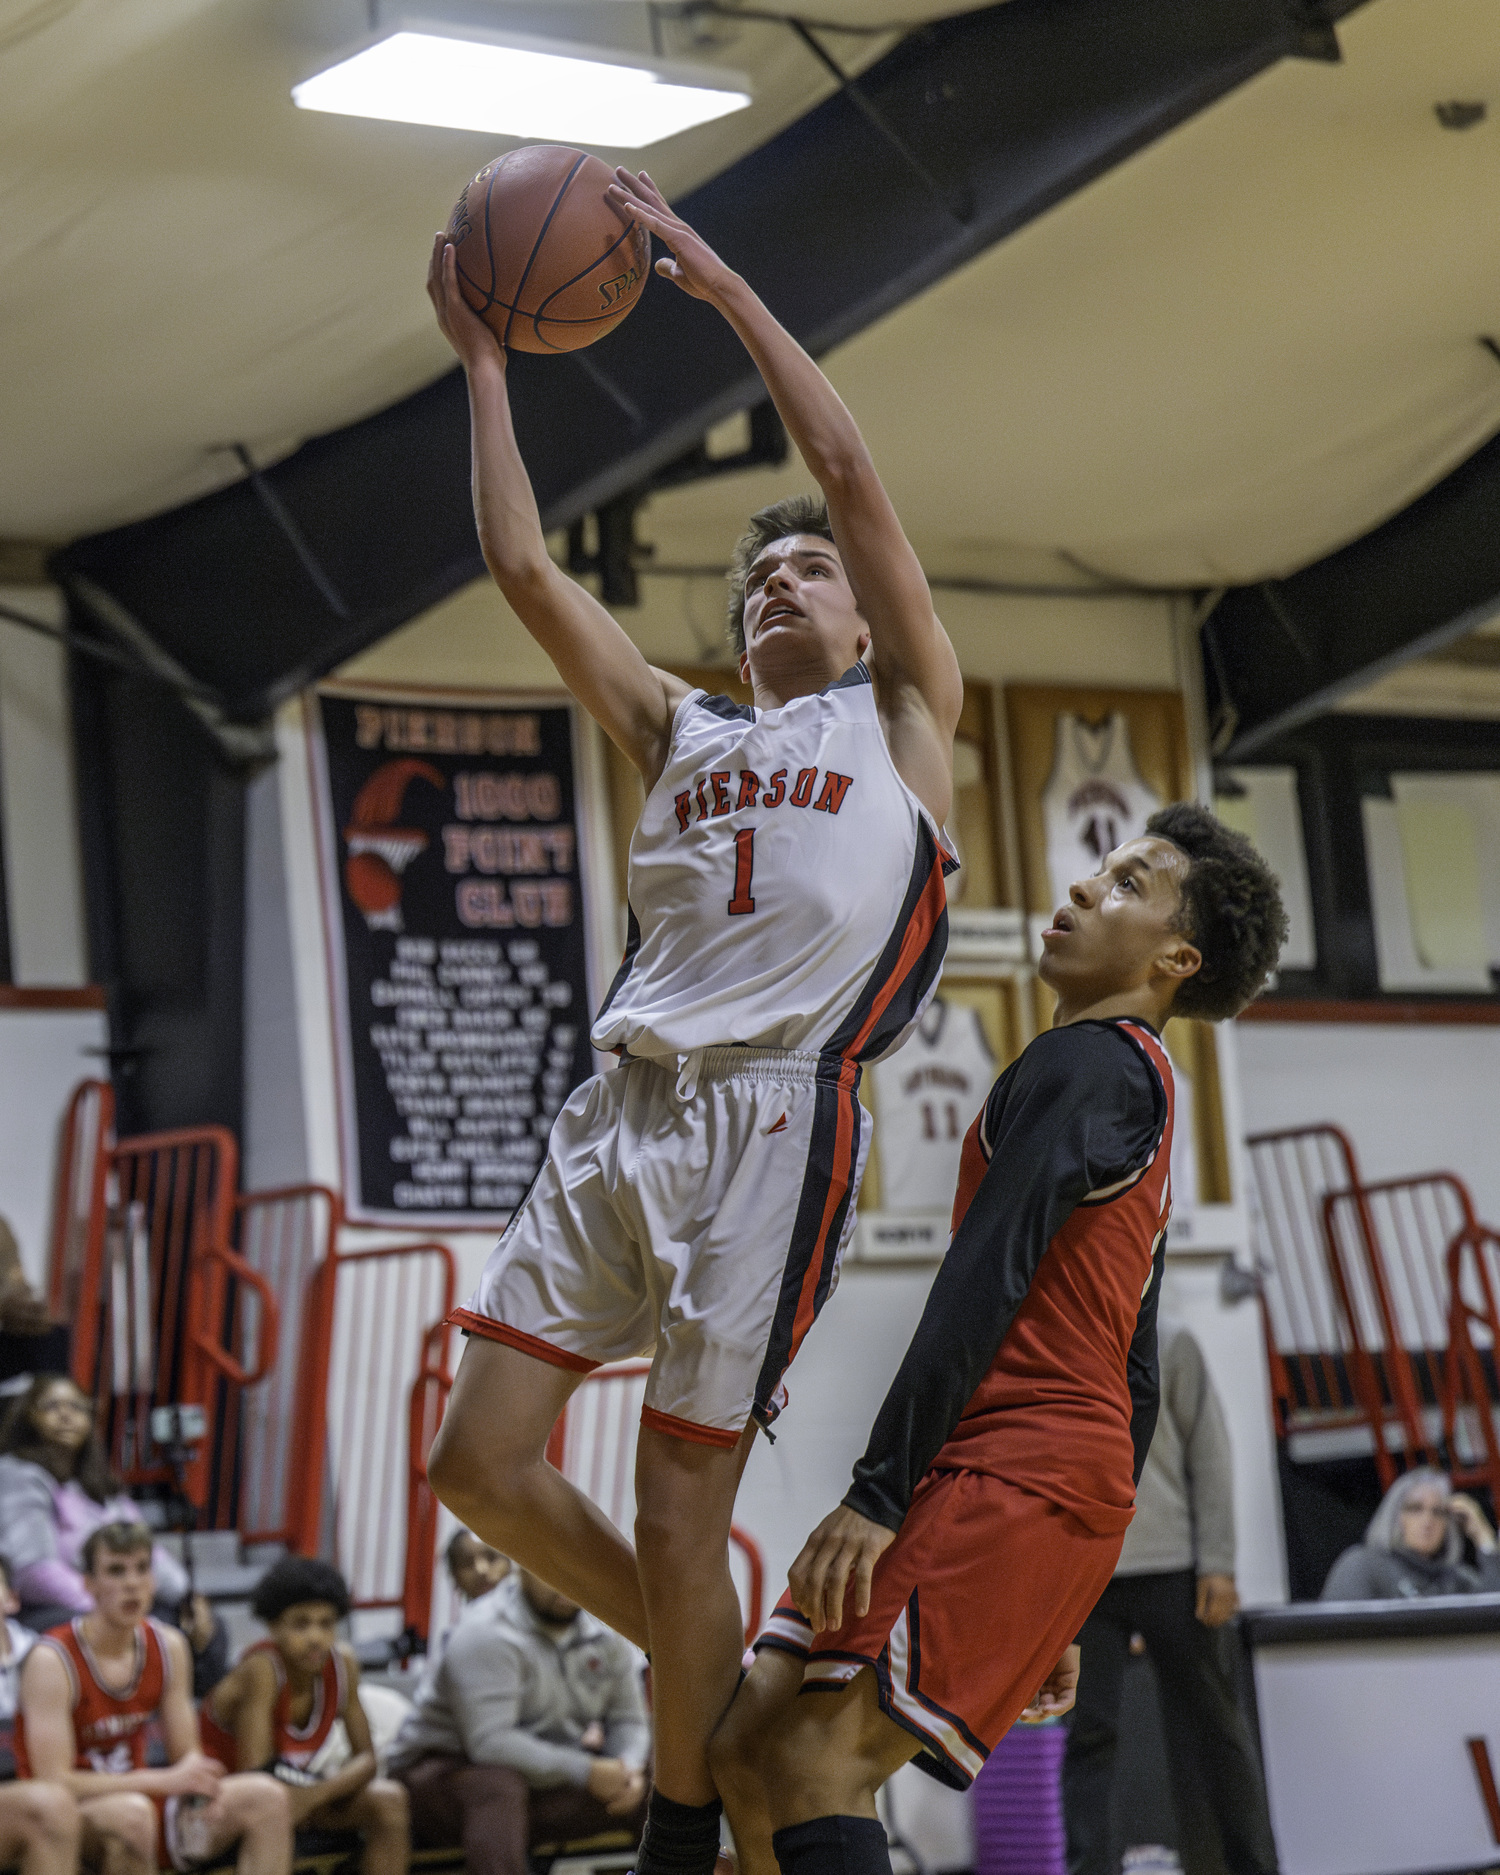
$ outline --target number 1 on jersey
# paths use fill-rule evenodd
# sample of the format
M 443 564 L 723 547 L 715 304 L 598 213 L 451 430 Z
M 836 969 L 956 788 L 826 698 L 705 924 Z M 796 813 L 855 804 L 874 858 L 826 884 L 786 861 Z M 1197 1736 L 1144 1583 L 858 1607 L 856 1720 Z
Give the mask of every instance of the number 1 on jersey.
M 734 887 L 734 895 L 728 903 L 728 915 L 749 914 L 755 912 L 755 901 L 751 893 L 754 858 L 754 828 L 745 828 L 735 834 L 736 861 Z

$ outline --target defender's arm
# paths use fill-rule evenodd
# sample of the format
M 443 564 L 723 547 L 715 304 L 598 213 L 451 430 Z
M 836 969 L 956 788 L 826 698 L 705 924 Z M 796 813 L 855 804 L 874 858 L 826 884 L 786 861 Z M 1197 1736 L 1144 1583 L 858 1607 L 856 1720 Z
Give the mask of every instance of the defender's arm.
M 494 334 L 465 303 L 458 284 L 454 249 L 439 234 L 434 243 L 427 286 L 442 329 L 464 367 L 468 382 L 473 448 L 473 496 L 477 528 L 485 560 L 507 602 L 553 662 L 567 687 L 641 772 L 648 790 L 664 767 L 675 711 L 689 687 L 650 665 L 610 613 L 585 590 L 556 567 L 549 556 L 532 487 L 515 439 L 506 385 L 505 354 Z

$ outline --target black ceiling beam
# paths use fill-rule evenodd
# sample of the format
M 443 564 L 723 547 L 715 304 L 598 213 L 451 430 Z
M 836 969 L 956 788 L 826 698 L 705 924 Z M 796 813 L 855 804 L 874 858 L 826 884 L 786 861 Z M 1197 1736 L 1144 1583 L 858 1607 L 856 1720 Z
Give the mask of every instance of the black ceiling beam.
M 1203 643 L 1216 747 L 1230 758 L 1246 756 L 1413 658 L 1463 637 L 1500 614 L 1500 441 L 1498 436 L 1416 501 L 1375 530 L 1288 578 L 1229 590 L 1203 624 Z
M 815 354 L 840 343 L 1282 57 L 1329 48 L 1308 26 L 1349 12 L 1357 0 L 1014 0 L 921 29 L 799 122 L 685 198 L 679 206 Z M 66 547 L 53 564 L 65 586 L 84 574 L 241 720 L 261 718 L 276 702 L 483 572 L 470 514 L 465 389 L 457 371 L 376 416 L 314 440 L 258 476 L 176 510 Z M 727 325 L 711 310 L 655 281 L 635 316 L 589 351 L 571 358 L 513 358 L 510 383 L 518 433 L 548 527 L 562 526 L 646 481 L 723 417 L 760 399 L 760 382 Z

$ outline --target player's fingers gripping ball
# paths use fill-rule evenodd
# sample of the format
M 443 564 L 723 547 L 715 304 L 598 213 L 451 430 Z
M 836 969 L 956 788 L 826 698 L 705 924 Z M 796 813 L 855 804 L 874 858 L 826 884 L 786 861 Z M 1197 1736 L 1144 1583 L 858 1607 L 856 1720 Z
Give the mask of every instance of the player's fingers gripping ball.
M 467 305 L 485 321 L 507 349 L 541 353 L 567 352 L 587 346 L 615 328 L 637 304 L 650 270 L 650 236 L 639 216 L 605 197 L 615 175 L 600 159 L 563 146 L 531 145 L 510 152 L 485 166 L 464 190 L 453 211 L 446 238 L 454 247 L 458 286 Z

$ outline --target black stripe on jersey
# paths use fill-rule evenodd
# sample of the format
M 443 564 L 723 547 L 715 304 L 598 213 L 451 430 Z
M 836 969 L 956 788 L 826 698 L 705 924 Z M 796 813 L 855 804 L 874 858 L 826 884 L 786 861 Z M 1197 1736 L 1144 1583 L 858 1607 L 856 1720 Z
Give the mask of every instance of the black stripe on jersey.
M 769 1424 L 769 1405 L 795 1352 L 795 1328 L 804 1286 L 814 1255 L 822 1256 L 813 1294 L 813 1321 L 831 1290 L 850 1203 L 854 1196 L 854 1169 L 858 1166 L 863 1112 L 855 1088 L 844 1088 L 838 1078 L 840 1062 L 825 1055 L 814 1090 L 815 1106 L 805 1174 L 767 1347 L 755 1392 L 752 1415 L 762 1425 Z M 840 1107 L 847 1102 L 851 1132 L 845 1166 L 839 1162 Z M 825 1232 L 822 1228 L 832 1185 L 842 1176 L 845 1189 Z
M 705 695 L 697 700 L 698 707 L 706 710 L 725 720 L 742 720 L 753 724 L 757 715 L 753 706 L 734 702 L 731 698 L 722 695 L 710 696 Z
M 627 940 L 621 964 L 595 1017 L 595 1022 L 603 1016 L 628 979 L 641 943 L 641 932 L 636 915 L 627 902 Z
M 861 661 L 857 661 L 845 673 L 824 688 L 820 694 L 827 694 L 843 688 L 871 684 L 872 680 L 868 667 Z
M 842 1024 L 825 1046 L 825 1052 L 843 1054 L 853 1045 L 898 966 L 906 934 L 929 883 L 939 851 L 925 820 L 919 817 L 914 862 L 906 893 L 888 940 L 859 995 Z M 945 908 L 935 923 L 931 936 L 902 984 L 898 985 L 857 1056 L 861 1062 L 879 1058 L 915 1019 L 925 997 L 940 972 L 947 942 L 948 922 Z

